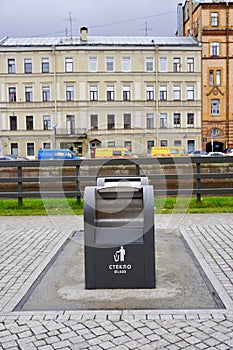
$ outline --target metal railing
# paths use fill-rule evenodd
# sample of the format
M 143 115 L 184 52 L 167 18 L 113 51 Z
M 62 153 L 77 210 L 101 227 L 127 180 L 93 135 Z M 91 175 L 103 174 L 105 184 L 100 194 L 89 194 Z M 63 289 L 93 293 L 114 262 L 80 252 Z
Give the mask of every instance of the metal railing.
M 79 200 L 82 196 L 85 185 L 96 184 L 96 178 L 100 176 L 148 176 L 154 187 L 154 194 L 157 196 L 196 196 L 197 201 L 201 201 L 201 196 L 206 195 L 233 195 L 233 157 L 227 156 L 225 157 L 177 157 L 118 159 L 90 159 L 57 161 L 59 160 L 39 161 L 0 161 L 0 199 L 4 199 L 17 198 L 20 206 L 23 202 L 23 198 L 48 198 L 73 197 Z

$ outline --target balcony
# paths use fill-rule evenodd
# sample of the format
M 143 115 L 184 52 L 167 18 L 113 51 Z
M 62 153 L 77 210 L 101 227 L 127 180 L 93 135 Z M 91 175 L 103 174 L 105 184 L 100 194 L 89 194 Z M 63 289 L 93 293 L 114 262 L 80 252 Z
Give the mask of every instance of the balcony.
M 69 128 L 71 129 L 63 128 L 56 128 L 55 130 L 56 136 L 67 137 L 85 137 L 86 135 L 86 128 Z

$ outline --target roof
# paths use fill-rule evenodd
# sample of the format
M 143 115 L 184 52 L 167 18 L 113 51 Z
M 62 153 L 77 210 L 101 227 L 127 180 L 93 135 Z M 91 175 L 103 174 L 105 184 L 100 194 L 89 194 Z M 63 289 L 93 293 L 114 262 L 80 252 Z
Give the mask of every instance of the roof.
M 108 46 L 149 46 L 153 45 L 166 46 L 196 46 L 200 43 L 191 37 L 160 37 L 130 36 L 88 36 L 86 41 L 82 41 L 79 37 L 67 38 L 69 37 L 26 37 L 12 38 L 6 37 L 0 40 L 0 47 L 29 47 L 52 46 L 101 46 L 99 45 Z

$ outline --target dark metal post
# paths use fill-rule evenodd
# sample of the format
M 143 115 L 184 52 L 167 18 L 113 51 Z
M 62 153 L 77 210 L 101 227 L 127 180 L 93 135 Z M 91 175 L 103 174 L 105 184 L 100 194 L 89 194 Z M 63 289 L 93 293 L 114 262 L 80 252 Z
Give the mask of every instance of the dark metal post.
M 17 169 L 18 179 L 18 205 L 21 206 L 22 206 L 23 203 L 23 199 L 21 195 L 20 197 L 20 193 L 22 193 L 22 167 L 20 166 L 19 165 Z
M 200 163 L 196 163 L 196 184 L 197 194 L 196 198 L 198 203 L 201 202 L 201 175 L 200 177 L 201 173 L 201 168 Z
M 80 192 L 79 181 L 79 175 L 80 169 L 80 165 L 76 165 L 76 191 L 79 192 Z M 77 201 L 79 205 L 81 202 L 81 196 L 79 195 L 77 195 Z

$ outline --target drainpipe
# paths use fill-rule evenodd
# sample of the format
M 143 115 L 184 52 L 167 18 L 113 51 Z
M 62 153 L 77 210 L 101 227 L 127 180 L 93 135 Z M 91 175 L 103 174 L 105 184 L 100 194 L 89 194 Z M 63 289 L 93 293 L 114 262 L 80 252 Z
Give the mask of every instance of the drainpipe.
M 226 4 L 226 148 L 228 148 L 229 142 L 229 6 L 227 2 Z
M 156 105 L 156 145 L 159 146 L 159 121 L 160 123 L 159 116 L 159 92 L 158 75 L 158 71 L 159 67 L 158 60 L 158 52 L 159 48 L 157 44 L 155 47 L 155 67 L 156 71 L 155 78 L 155 87 L 156 97 L 155 101 Z
M 53 62 L 53 81 L 54 99 L 54 116 L 53 125 L 54 123 L 53 130 L 53 140 L 52 145 L 53 143 L 53 148 L 56 148 L 56 136 L 57 118 L 57 81 L 56 64 L 56 48 L 54 44 L 52 48 Z

